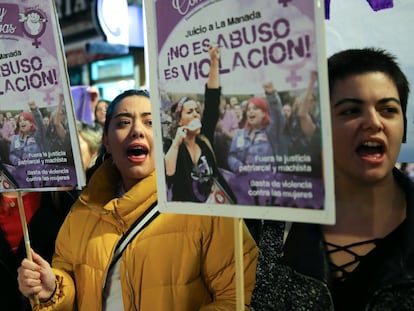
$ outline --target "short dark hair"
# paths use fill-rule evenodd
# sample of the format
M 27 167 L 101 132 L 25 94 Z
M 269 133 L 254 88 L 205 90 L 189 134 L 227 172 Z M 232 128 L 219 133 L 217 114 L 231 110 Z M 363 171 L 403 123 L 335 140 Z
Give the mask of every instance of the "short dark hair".
M 148 90 L 144 89 L 131 89 L 123 92 L 116 96 L 109 105 L 106 112 L 106 115 L 104 127 L 104 133 L 107 133 L 109 126 L 110 121 L 115 110 L 118 104 L 125 98 L 131 96 L 143 96 L 149 98 L 150 98 L 150 94 Z
M 398 92 L 403 113 L 404 125 L 404 132 L 403 143 L 406 139 L 406 130 L 407 124 L 406 111 L 409 93 L 409 83 L 405 75 L 400 68 L 395 56 L 383 49 L 377 48 L 364 48 L 360 49 L 349 49 L 333 54 L 328 60 L 328 71 L 330 90 L 330 96 L 334 85 L 336 81 L 350 76 L 372 72 L 380 72 L 386 75 L 392 80 L 396 87 Z

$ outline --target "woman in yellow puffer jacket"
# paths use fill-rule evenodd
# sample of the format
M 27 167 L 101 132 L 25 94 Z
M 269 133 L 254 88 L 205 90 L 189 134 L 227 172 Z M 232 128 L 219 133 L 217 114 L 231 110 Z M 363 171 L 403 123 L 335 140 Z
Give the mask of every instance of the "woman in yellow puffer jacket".
M 109 269 L 115 248 L 119 240 L 136 220 L 156 203 L 157 199 L 151 107 L 148 91 L 142 90 L 130 90 L 119 95 L 108 108 L 103 138 L 103 145 L 111 156 L 100 165 L 68 215 L 58 234 L 52 267 L 37 254 L 33 252 L 33 261 L 24 260 L 19 270 L 18 282 L 21 292 L 28 297 L 37 296 L 41 303 L 34 305 L 34 310 L 73 310 L 86 311 L 103 310 L 178 311 L 209 310 L 236 310 L 236 293 L 233 224 L 232 218 L 188 215 L 161 214 L 154 219 L 130 242 L 115 265 Z M 245 303 L 249 304 L 255 280 L 257 248 L 246 228 L 243 240 L 244 285 Z

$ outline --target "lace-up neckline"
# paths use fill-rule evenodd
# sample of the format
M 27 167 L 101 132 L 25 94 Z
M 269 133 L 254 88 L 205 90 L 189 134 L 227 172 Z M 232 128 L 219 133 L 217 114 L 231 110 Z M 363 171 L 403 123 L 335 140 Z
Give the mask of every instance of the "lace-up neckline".
M 381 239 L 376 238 L 373 239 L 357 242 L 341 246 L 333 243 L 328 242 L 324 241 L 327 251 L 327 253 L 330 257 L 330 264 L 332 276 L 338 281 L 344 282 L 347 278 L 359 264 L 364 257 L 376 247 L 378 243 Z M 344 255 L 349 255 L 353 258 L 341 265 L 338 265 L 333 262 L 331 255 L 340 253 L 341 252 L 347 253 Z M 372 244 L 372 249 L 363 255 L 358 254 L 354 249 L 361 246 Z

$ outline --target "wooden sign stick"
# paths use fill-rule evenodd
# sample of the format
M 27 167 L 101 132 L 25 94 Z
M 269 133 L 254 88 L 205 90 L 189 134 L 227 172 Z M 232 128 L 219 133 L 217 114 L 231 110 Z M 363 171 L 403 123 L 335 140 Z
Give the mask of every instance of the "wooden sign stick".
M 245 309 L 244 292 L 244 282 L 243 247 L 243 218 L 234 218 L 234 232 L 235 254 L 236 276 L 236 293 L 237 311 L 242 311 Z
M 26 254 L 27 258 L 31 261 L 33 261 L 32 257 L 31 250 L 29 235 L 27 224 L 24 207 L 21 191 L 18 191 L 18 205 L 21 222 L 23 233 L 24 240 L 25 244 Z M 33 297 L 35 304 L 39 304 L 39 299 L 37 295 Z

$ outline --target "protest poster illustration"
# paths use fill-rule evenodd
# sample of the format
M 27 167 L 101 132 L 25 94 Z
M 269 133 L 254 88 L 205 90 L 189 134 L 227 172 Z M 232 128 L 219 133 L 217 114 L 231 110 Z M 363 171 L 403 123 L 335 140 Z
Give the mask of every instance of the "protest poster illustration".
M 59 25 L 53 1 L 15 1 L 0 1 L 0 135 L 0 153 L 1 169 L 0 192 L 22 190 L 37 190 L 42 191 L 64 188 L 80 188 L 85 184 L 77 138 L 77 134 Z
M 165 212 L 214 215 L 323 223 L 333 223 L 335 214 L 329 101 L 324 37 L 324 9 L 322 1 L 296 0 L 285 1 L 265 0 L 254 1 L 242 0 L 218 0 L 188 1 L 157 0 L 145 3 L 147 18 L 150 78 L 154 115 L 157 156 L 156 160 L 160 210 Z

